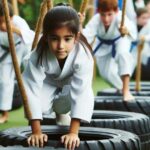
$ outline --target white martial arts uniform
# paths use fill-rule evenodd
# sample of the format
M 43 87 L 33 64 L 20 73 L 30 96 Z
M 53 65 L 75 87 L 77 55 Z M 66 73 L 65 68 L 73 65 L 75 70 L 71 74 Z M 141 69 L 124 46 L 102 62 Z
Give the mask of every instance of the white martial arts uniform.
M 136 0 L 135 3 L 135 5 L 136 9 L 140 8 L 144 8 L 145 7 L 145 3 L 144 0 Z
M 0 110 L 10 110 L 11 108 L 13 95 L 14 87 L 14 81 L 15 75 L 13 67 L 12 62 L 11 56 L 6 49 L 8 49 L 9 45 L 8 40 L 8 36 L 6 32 L 4 32 L 0 31 L 0 75 L 1 73 L 0 82 Z M 14 33 L 14 39 L 15 43 L 19 42 L 20 43 L 16 45 L 16 50 L 18 58 L 19 63 L 20 65 L 24 58 L 28 53 L 31 49 L 32 43 L 34 36 L 34 32 L 31 30 L 30 29 L 28 25 L 24 19 L 18 16 L 14 15 L 12 19 L 13 24 L 21 31 L 21 37 L 20 37 Z
M 93 110 L 94 98 L 92 87 L 93 63 L 92 56 L 87 48 L 86 49 L 80 44 L 82 43 L 77 43 L 74 48 L 69 54 L 62 70 L 60 69 L 59 64 L 55 56 L 48 49 L 46 54 L 43 59 L 42 65 L 37 63 L 37 50 L 32 53 L 26 68 L 23 74 L 24 83 L 29 103 L 29 107 L 31 111 L 32 115 L 32 119 L 42 119 L 44 115 L 50 114 L 55 110 L 59 114 L 65 114 L 71 110 L 71 118 L 78 118 L 85 121 L 90 121 Z
M 136 40 L 138 42 L 140 37 L 143 36 L 144 36 L 145 40 L 144 46 L 142 52 L 142 63 L 143 65 L 147 65 L 148 61 L 148 60 L 150 57 L 150 21 L 148 21 L 148 23 L 143 27 L 142 28 L 139 32 L 137 31 L 138 36 Z M 132 54 L 134 58 L 134 59 L 133 72 L 135 68 L 137 63 L 137 57 L 138 47 L 139 46 L 135 45 L 132 50 Z
M 32 43 L 33 43 L 34 35 L 35 35 L 34 31 L 32 31 L 24 19 L 19 16 L 15 15 L 13 17 L 13 24 L 17 27 L 18 27 L 21 32 L 22 38 L 24 43 L 27 47 L 28 51 L 32 50 L 31 49 Z
M 12 62 L 11 56 L 9 51 L 9 47 L 8 38 L 7 32 L 0 32 L 0 110 L 10 110 L 12 106 L 12 102 L 14 87 L 14 83 L 15 77 L 14 68 Z M 28 52 L 26 46 L 23 44 L 22 39 L 21 37 L 14 33 L 15 34 L 13 34 L 16 51 L 17 56 L 19 64 L 20 64 L 23 58 L 27 53 Z
M 118 89 L 122 89 L 122 82 L 120 76 L 127 74 L 131 75 L 131 68 L 133 59 L 131 54 L 129 53 L 131 42 L 131 40 L 136 38 L 136 30 L 132 22 L 126 17 L 125 20 L 125 26 L 127 27 L 130 34 L 130 38 L 129 36 L 122 37 L 118 40 L 115 42 L 116 48 L 116 55 L 114 59 L 112 56 L 112 45 L 110 45 L 102 44 L 101 46 L 95 54 L 97 66 L 100 73 L 102 77 L 115 87 Z M 113 39 L 119 36 L 120 34 L 119 30 L 118 29 L 120 24 L 121 18 L 121 13 L 120 10 L 111 24 L 107 32 L 106 33 L 105 28 L 101 20 L 100 15 L 101 14 L 96 14 L 89 22 L 83 30 L 83 33 L 87 39 L 89 43 L 93 43 L 92 42 L 95 36 L 101 37 L 102 39 L 109 40 Z M 96 38 L 96 39 L 93 46 L 93 50 L 94 50 L 96 46 L 101 42 Z
M 127 16 L 130 20 L 131 21 L 135 24 L 136 24 L 136 13 L 134 7 L 133 0 L 127 0 L 126 3 L 126 14 Z

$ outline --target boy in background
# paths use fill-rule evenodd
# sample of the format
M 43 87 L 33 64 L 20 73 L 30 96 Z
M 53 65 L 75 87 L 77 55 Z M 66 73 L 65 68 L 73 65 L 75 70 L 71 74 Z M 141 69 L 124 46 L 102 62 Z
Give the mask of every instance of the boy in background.
M 135 99 L 134 98 L 130 92 L 129 87 L 129 83 L 132 70 L 133 60 L 132 56 L 129 51 L 131 45 L 131 41 L 136 38 L 136 29 L 132 21 L 130 21 L 126 16 L 124 26 L 120 28 L 121 18 L 122 13 L 118 9 L 118 1 L 116 0 L 99 0 L 98 7 L 98 12 L 89 22 L 83 30 L 83 33 L 87 39 L 89 43 L 92 43 L 95 37 L 96 37 L 96 39 L 93 46 L 93 54 L 95 55 L 98 68 L 99 72 L 103 78 L 116 88 L 117 90 L 122 91 L 124 101 L 127 101 Z M 125 35 L 123 36 L 120 35 L 120 32 Z M 80 18 L 82 23 L 83 18 Z

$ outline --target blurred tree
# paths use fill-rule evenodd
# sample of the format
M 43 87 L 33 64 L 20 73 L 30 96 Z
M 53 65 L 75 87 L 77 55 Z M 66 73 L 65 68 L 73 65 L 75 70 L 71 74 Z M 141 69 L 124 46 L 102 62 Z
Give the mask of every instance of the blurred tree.
M 42 0 L 35 0 L 37 1 L 33 0 L 26 0 L 26 3 L 22 5 L 19 5 L 19 10 L 20 16 L 22 16 L 28 23 L 33 30 L 35 27 L 36 21 L 38 17 L 40 6 L 40 2 L 41 4 Z
M 36 24 L 37 20 L 37 19 L 39 15 L 40 5 L 42 2 L 42 0 L 25 0 L 27 1 L 23 4 L 19 4 L 19 12 L 20 16 L 24 18 L 28 23 L 32 30 L 33 29 L 34 31 L 35 27 Z M 82 0 L 72 0 L 73 2 L 74 8 L 78 11 L 79 11 Z M 68 0 L 53 0 L 54 4 L 54 5 L 58 3 L 63 2 L 67 3 L 70 1 Z
M 37 19 L 39 15 L 40 4 L 42 3 L 42 0 L 26 0 L 26 3 L 20 5 L 19 3 L 19 10 L 20 16 L 22 16 L 28 23 L 33 30 L 35 29 L 35 24 L 36 26 Z M 53 0 L 54 4 L 61 2 L 67 2 L 67 0 Z

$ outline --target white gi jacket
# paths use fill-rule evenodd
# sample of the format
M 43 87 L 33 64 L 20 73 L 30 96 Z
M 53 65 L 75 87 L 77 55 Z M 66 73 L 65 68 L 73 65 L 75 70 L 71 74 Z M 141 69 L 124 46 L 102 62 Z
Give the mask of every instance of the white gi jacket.
M 125 26 L 127 27 L 130 34 L 130 38 L 129 36 L 122 37 L 118 40 L 115 42 L 116 48 L 116 55 L 114 60 L 112 57 L 112 45 L 110 45 L 102 44 L 101 46 L 95 54 L 96 60 L 97 65 L 101 75 L 105 79 L 117 88 L 121 89 L 122 87 L 122 82 L 119 76 L 120 75 L 121 76 L 127 74 L 131 75 L 133 59 L 131 54 L 129 52 L 131 44 L 131 40 L 135 39 L 136 37 L 136 29 L 133 23 L 126 17 L 125 18 Z M 120 10 L 111 24 L 107 32 L 106 33 L 105 28 L 101 20 L 100 15 L 101 14 L 96 14 L 89 22 L 83 30 L 84 35 L 87 39 L 89 43 L 93 43 L 92 42 L 95 36 L 97 37 L 98 36 L 106 40 L 111 40 L 121 35 L 118 29 L 120 25 L 121 19 L 121 12 Z M 93 51 L 97 45 L 98 45 L 100 41 L 96 38 L 96 39 L 93 46 Z
M 34 36 L 35 35 L 34 31 L 32 31 L 24 19 L 19 16 L 15 15 L 13 17 L 13 24 L 20 29 L 23 41 L 27 47 L 29 52 L 31 49 L 31 48 L 33 42 Z
M 57 91 L 65 86 L 70 85 L 69 91 L 66 97 L 71 103 L 71 118 L 78 118 L 86 121 L 90 121 L 92 115 L 94 102 L 94 97 L 92 89 L 93 62 L 92 56 L 87 48 L 85 50 L 80 43 L 77 43 L 74 48 L 69 54 L 62 70 L 60 69 L 59 64 L 55 56 L 48 50 L 46 55 L 44 57 L 42 65 L 36 65 L 37 59 L 37 50 L 32 53 L 26 68 L 23 74 L 24 83 L 28 98 L 29 104 L 30 109 L 32 113 L 32 119 L 42 119 L 43 114 L 48 112 L 52 112 L 52 105 L 55 100 L 55 97 L 59 95 Z M 61 107 L 65 107 L 65 103 L 64 106 Z
M 136 24 L 136 12 L 135 13 L 134 4 L 133 4 L 134 3 L 133 0 L 128 0 L 126 1 L 126 14 L 127 16 L 134 24 Z M 122 0 L 123 1 L 123 0 Z M 123 2 L 122 2 L 123 3 Z

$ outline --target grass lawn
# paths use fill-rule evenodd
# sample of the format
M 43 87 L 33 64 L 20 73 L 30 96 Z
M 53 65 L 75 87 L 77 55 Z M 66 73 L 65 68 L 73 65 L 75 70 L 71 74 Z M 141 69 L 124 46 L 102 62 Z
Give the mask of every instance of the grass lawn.
M 0 123 L 0 130 L 2 130 L 13 127 L 23 126 L 27 126 L 28 124 L 27 120 L 24 118 L 24 112 L 23 108 L 21 108 L 10 112 L 9 114 L 9 118 L 8 122 L 1 125 Z M 104 88 L 111 87 L 99 77 L 96 77 L 93 81 L 93 88 L 95 96 L 97 92 L 97 91 L 102 89 Z

